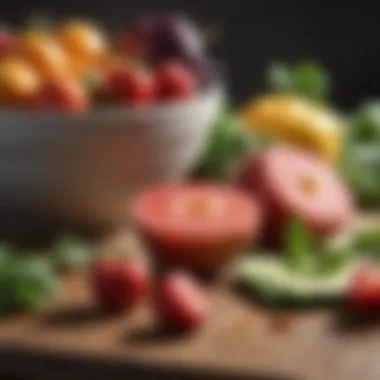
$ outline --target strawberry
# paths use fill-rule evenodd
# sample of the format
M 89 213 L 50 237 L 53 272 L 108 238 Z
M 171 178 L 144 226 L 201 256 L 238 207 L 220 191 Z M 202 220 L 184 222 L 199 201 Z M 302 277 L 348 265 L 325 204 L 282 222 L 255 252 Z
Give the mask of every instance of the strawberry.
M 159 99 L 166 100 L 184 100 L 191 99 L 196 94 L 196 81 L 191 71 L 184 65 L 179 62 L 172 60 L 159 64 L 156 68 L 156 79 L 157 95 Z
M 123 102 L 126 105 L 144 105 L 152 103 L 155 97 L 155 86 L 153 78 L 148 71 L 140 68 L 127 66 L 122 66 L 112 72 L 105 81 L 105 89 L 104 91 L 110 99 Z
M 147 293 L 149 286 L 149 275 L 147 269 L 143 266 L 134 261 L 123 258 L 103 258 L 95 262 L 90 273 L 93 294 L 96 301 L 105 312 L 119 313 L 131 308 L 137 304 Z
M 209 304 L 199 285 L 196 283 L 195 279 L 185 272 L 176 271 L 165 275 L 159 280 L 155 294 L 155 309 L 158 319 L 164 326 L 175 329 L 184 330 L 191 330 L 195 328 L 200 327 L 205 324 L 209 314 Z

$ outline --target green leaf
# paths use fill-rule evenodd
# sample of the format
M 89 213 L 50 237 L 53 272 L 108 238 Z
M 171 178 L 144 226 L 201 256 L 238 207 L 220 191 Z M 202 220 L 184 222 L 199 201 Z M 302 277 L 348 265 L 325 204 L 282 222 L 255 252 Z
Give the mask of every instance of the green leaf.
M 267 78 L 269 89 L 274 92 L 286 92 L 303 97 L 314 102 L 323 103 L 327 101 L 330 93 L 330 80 L 327 71 L 318 63 L 312 60 L 303 60 L 293 66 L 289 66 L 282 64 L 273 64 L 268 68 Z
M 48 259 L 29 257 L 27 258 L 17 258 L 6 263 L 6 265 L 2 266 L 0 272 L 0 314 L 6 314 L 35 309 L 44 305 L 55 293 L 58 283 L 58 279 Z
M 316 102 L 324 102 L 329 98 L 330 82 L 329 77 L 326 71 L 319 63 L 309 60 L 307 61 L 302 61 L 295 66 L 292 71 L 293 85 L 293 89 L 295 93 Z
M 372 259 L 376 261 L 380 261 L 380 224 L 376 224 L 376 225 L 364 230 L 358 232 L 354 239 L 354 246 L 360 256 L 366 257 Z
M 191 176 L 199 178 L 227 179 L 234 175 L 236 169 L 240 163 L 251 151 L 253 146 L 253 142 L 250 136 L 246 134 L 237 116 L 231 110 L 223 110 L 219 115 L 215 123 L 205 150 L 198 164 L 194 170 Z
M 352 138 L 355 142 L 367 142 L 380 141 L 380 100 L 374 99 L 360 106 L 356 112 L 351 122 L 350 130 Z
M 340 172 L 350 188 L 353 192 L 359 204 L 364 205 L 374 205 L 380 203 L 380 152 L 377 143 L 356 143 L 350 142 L 344 155 L 340 167 Z
M 324 244 L 316 255 L 316 274 L 319 276 L 328 276 L 333 275 L 339 271 L 348 264 L 353 255 L 353 251 L 352 240 L 350 237 L 345 237 L 342 239 L 335 239 Z
M 310 266 L 310 262 L 311 254 L 314 248 L 314 243 L 311 235 L 308 229 L 302 221 L 296 219 L 289 222 L 284 236 L 285 242 L 285 251 L 286 259 L 289 265 L 296 269 L 306 270 Z

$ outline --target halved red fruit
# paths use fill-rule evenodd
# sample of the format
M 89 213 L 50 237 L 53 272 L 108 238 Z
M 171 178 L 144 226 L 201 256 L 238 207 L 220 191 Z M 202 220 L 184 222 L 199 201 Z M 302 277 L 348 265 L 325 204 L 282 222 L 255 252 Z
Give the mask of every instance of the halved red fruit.
M 259 225 L 259 208 L 257 204 L 238 190 L 206 184 L 176 184 L 151 190 L 137 198 L 132 207 L 132 217 L 144 237 L 160 260 L 200 271 L 213 271 L 230 259 L 250 242 L 257 233 Z
M 256 198 L 260 199 L 265 211 L 265 233 L 267 241 L 279 243 L 284 233 L 287 223 L 294 218 L 303 221 L 316 236 L 322 239 L 336 234 L 348 223 L 353 211 L 352 199 L 348 190 L 327 163 L 312 155 L 303 151 L 285 147 L 277 147 L 262 153 L 252 158 L 240 174 L 238 181 L 239 186 Z

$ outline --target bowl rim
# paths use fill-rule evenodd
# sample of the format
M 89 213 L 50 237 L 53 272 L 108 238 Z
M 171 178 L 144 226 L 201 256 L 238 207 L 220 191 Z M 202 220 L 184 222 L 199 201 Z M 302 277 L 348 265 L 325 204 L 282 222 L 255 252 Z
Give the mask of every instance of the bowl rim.
M 224 86 L 222 82 L 211 86 L 190 100 L 184 101 L 178 100 L 139 106 L 120 107 L 120 106 L 100 108 L 83 113 L 70 113 L 62 111 L 31 110 L 5 109 L 0 111 L 0 118 L 4 120 L 8 118 L 16 120 L 17 119 L 51 120 L 70 121 L 76 122 L 81 121 L 87 121 L 105 119 L 112 117 L 146 117 L 153 114 L 164 113 L 180 112 L 184 110 L 199 106 L 206 100 L 223 98 L 224 94 Z

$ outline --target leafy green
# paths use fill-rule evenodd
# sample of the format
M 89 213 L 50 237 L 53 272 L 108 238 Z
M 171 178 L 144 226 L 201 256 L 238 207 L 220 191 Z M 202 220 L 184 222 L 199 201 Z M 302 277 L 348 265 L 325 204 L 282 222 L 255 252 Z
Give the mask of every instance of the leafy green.
M 361 143 L 349 142 L 346 153 L 343 157 L 341 164 L 340 171 L 343 177 L 361 205 L 372 205 L 380 203 L 380 151 L 377 143 Z
M 367 258 L 375 261 L 376 262 L 380 263 L 380 224 L 376 224 L 368 228 L 362 230 L 355 234 L 353 244 L 354 248 L 359 256 Z
M 271 65 L 268 71 L 268 84 L 271 91 L 278 92 L 285 92 L 297 95 L 318 103 L 323 103 L 328 100 L 330 91 L 330 79 L 326 69 L 316 62 L 312 60 L 303 60 L 292 66 L 279 63 Z
M 361 205 L 368 206 L 376 205 L 380 203 L 380 109 L 380 100 L 372 100 L 361 105 L 351 118 L 347 135 L 347 147 L 341 163 L 341 172 L 346 181 Z
M 348 264 L 352 257 L 353 251 L 352 242 L 350 238 L 346 237 L 343 239 L 334 239 L 323 244 L 318 250 L 316 259 L 317 261 L 316 270 L 316 274 L 320 276 L 328 276 L 338 272 L 344 267 Z
M 287 227 L 286 232 L 284 237 L 285 241 L 284 247 L 285 249 L 285 256 L 288 263 L 294 268 L 300 269 L 305 267 L 309 263 L 310 255 L 312 252 L 313 246 L 312 237 L 304 223 L 299 220 L 291 220 Z
M 350 241 L 346 239 L 345 241 L 338 240 L 326 242 L 318 244 L 305 224 L 299 220 L 292 220 L 288 225 L 285 235 L 285 261 L 292 270 L 314 277 L 327 276 L 339 271 L 349 261 L 351 249 Z
M 325 69 L 319 64 L 315 62 L 311 61 L 304 61 L 297 64 L 293 69 L 293 88 L 296 93 L 316 102 L 324 102 L 328 100 L 330 88 L 330 83 L 329 77 Z
M 245 133 L 237 116 L 231 111 L 226 109 L 220 113 L 216 120 L 208 143 L 200 161 L 192 173 L 192 177 L 202 178 L 227 179 L 231 177 L 234 173 L 241 160 L 249 154 L 253 146 L 253 142 L 248 134 Z
M 380 99 L 378 100 L 372 100 L 366 103 L 362 104 L 359 108 L 355 113 L 352 119 L 350 128 L 352 139 L 356 142 L 371 142 L 375 141 L 380 142 Z
M 280 258 L 267 255 L 260 256 L 256 255 L 250 257 L 244 257 L 237 266 L 234 273 L 235 282 L 251 297 L 268 306 L 275 307 L 310 307 L 327 306 L 339 304 L 344 298 L 350 279 L 357 268 L 357 262 L 353 261 L 346 262 L 346 265 L 340 266 L 335 271 L 323 276 L 310 275 L 310 273 L 295 271 L 287 265 Z
M 0 315 L 31 310 L 41 307 L 54 295 L 57 288 L 58 282 L 54 269 L 49 260 L 35 257 L 21 257 L 9 256 L 6 261 L 0 262 Z
M 52 257 L 53 262 L 56 268 L 60 271 L 68 271 L 84 269 L 89 265 L 92 259 L 92 251 L 90 246 L 86 244 L 82 241 L 72 236 L 63 236 L 57 240 L 53 248 Z

